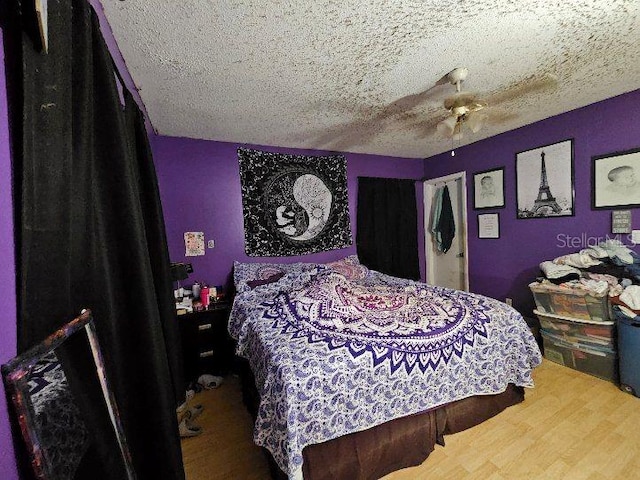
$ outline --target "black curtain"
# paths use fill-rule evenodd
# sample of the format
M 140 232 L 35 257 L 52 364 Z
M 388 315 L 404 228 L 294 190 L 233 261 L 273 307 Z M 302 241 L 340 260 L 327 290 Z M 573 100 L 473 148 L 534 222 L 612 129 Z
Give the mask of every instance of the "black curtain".
M 358 177 L 357 230 L 357 252 L 361 262 L 370 268 L 393 276 L 419 280 L 418 239 L 415 180 L 362 177 Z
M 142 115 L 130 94 L 119 90 L 117 74 L 99 28 L 98 19 L 86 0 L 49 0 L 49 54 L 42 54 L 33 40 L 31 18 L 25 10 L 21 18 L 23 29 L 10 29 L 21 37 L 9 56 L 20 57 L 21 82 L 10 91 L 10 102 L 20 102 L 20 125 L 12 128 L 17 236 L 19 297 L 18 352 L 36 344 L 87 307 L 93 311 L 97 330 L 137 476 L 141 479 L 184 479 L 175 408 L 185 396 L 177 325 L 174 314 L 170 267 L 157 181 Z M 120 478 L 120 471 L 109 472 L 108 461 L 91 478 Z M 98 452 L 103 432 L 95 432 Z

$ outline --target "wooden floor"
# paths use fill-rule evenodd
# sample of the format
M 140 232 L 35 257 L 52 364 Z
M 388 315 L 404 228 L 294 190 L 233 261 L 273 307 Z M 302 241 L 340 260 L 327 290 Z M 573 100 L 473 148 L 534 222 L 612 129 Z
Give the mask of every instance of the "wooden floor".
M 436 480 L 467 479 L 492 480 L 537 479 L 561 480 L 640 479 L 640 399 L 622 392 L 613 384 L 546 361 L 534 371 L 535 389 L 527 389 L 525 402 L 509 408 L 489 421 L 466 431 L 446 437 L 446 447 L 437 447 L 423 464 L 387 475 L 384 480 Z M 192 402 L 205 405 L 205 410 L 196 422 L 205 429 L 200 436 L 182 440 L 184 464 L 187 480 L 243 479 L 252 480 L 269 479 L 267 466 L 259 448 L 253 446 L 251 420 L 242 403 L 238 378 L 229 377 L 219 389 L 198 393 Z

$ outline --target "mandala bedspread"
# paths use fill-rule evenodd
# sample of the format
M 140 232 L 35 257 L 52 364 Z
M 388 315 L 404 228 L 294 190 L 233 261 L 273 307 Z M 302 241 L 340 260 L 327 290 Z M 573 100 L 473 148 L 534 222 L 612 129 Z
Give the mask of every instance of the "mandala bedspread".
M 365 279 L 352 280 L 326 268 L 285 277 L 272 284 L 262 286 L 236 296 L 229 331 L 238 341 L 238 354 L 248 359 L 255 376 L 261 399 L 254 435 L 256 443 L 269 449 L 280 468 L 292 478 L 302 478 L 302 449 L 308 445 L 318 443 L 474 395 L 501 393 L 511 383 L 527 387 L 533 386 L 531 370 L 541 362 L 540 352 L 530 331 L 519 313 L 506 305 L 486 297 L 395 278 L 374 272 Z

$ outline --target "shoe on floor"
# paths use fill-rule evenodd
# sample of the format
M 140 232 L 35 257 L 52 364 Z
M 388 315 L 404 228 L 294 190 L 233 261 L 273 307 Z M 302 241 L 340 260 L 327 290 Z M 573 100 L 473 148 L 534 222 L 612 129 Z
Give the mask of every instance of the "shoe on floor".
M 193 437 L 202 434 L 202 428 L 192 423 L 189 419 L 185 417 L 179 424 L 179 432 L 181 438 Z
M 206 374 L 202 374 L 198 379 L 198 383 L 206 389 L 213 389 L 219 387 L 223 381 L 223 377 Z
M 186 419 L 192 421 L 196 419 L 203 411 L 204 410 L 204 406 L 199 404 L 188 408 L 185 412 L 184 414 Z

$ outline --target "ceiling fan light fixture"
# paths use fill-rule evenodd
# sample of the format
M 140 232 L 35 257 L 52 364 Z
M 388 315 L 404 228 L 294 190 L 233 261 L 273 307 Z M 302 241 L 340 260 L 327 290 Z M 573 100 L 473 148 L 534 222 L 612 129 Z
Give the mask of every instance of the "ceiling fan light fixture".
M 437 128 L 438 133 L 446 137 L 450 137 L 454 135 L 458 121 L 458 117 L 454 116 L 450 116 L 438 123 Z
M 474 112 L 467 115 L 466 116 L 465 120 L 465 124 L 474 134 L 481 130 L 484 126 L 488 117 L 485 113 Z

